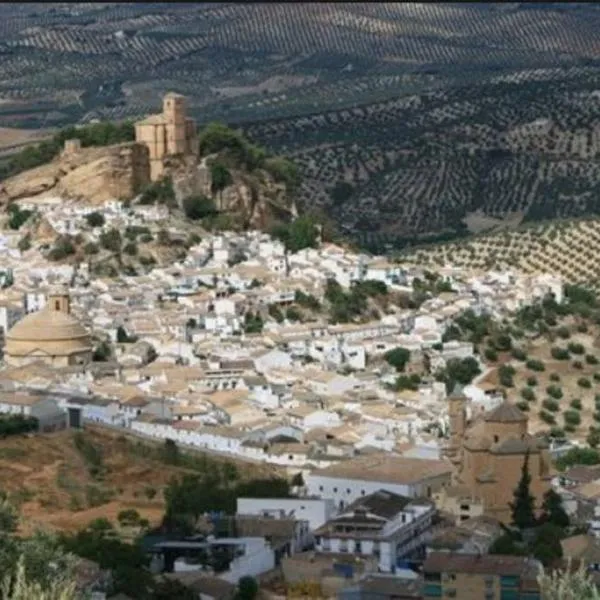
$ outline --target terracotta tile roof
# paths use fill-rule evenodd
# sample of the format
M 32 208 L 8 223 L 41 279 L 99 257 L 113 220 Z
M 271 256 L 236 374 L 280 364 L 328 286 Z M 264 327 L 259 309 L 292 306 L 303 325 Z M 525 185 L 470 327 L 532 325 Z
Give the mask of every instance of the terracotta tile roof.
M 379 453 L 355 458 L 337 463 L 326 468 L 313 471 L 313 475 L 343 479 L 353 479 L 365 481 L 375 481 L 402 484 L 409 484 L 444 475 L 450 476 L 453 467 L 447 461 L 410 458 Z
M 507 423 L 527 421 L 527 416 L 514 405 L 507 401 L 504 401 L 497 407 L 486 413 L 484 416 L 485 422 L 492 422 Z

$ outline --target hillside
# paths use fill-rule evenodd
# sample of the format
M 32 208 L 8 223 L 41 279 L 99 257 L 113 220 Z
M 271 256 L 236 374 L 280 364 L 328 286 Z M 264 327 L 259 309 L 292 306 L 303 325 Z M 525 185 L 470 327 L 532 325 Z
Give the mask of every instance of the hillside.
M 94 477 L 90 473 L 90 465 L 84 453 L 75 446 L 75 432 L 69 431 L 33 436 L 17 436 L 3 439 L 0 449 L 0 477 L 2 481 L 2 490 L 8 493 L 10 499 L 20 505 L 23 532 L 32 531 L 37 525 L 64 531 L 74 531 L 84 527 L 94 518 L 105 517 L 115 523 L 120 510 L 134 508 L 153 525 L 159 524 L 164 512 L 163 488 L 173 476 L 194 471 L 166 464 L 143 447 L 136 449 L 135 438 L 129 442 L 116 432 L 91 428 L 85 431 L 85 438 L 97 451 L 101 457 L 102 475 Z M 243 480 L 271 476 L 275 470 L 264 465 L 238 464 Z M 210 458 L 220 464 L 228 463 L 225 459 Z
M 191 113 L 201 124 L 216 120 L 241 126 L 251 139 L 276 154 L 285 154 L 297 164 L 302 179 L 297 207 L 327 213 L 340 232 L 376 252 L 427 238 L 446 239 L 485 229 L 492 218 L 514 223 L 597 214 L 600 182 L 600 73 L 597 38 L 600 27 L 600 11 L 595 4 L 536 4 L 300 3 L 282 7 L 269 4 L 166 4 L 92 5 L 79 3 L 58 8 L 39 5 L 34 10 L 2 4 L 3 59 L 0 69 L 0 126 L 38 128 L 138 118 L 153 111 L 160 96 L 171 89 L 189 96 Z
M 600 286 L 600 277 L 596 257 L 600 251 L 600 218 L 583 219 L 547 222 L 525 226 L 512 230 L 507 230 L 484 234 L 457 241 L 423 246 L 401 252 L 397 258 L 402 262 L 419 264 L 433 268 L 449 264 L 469 269 L 485 271 L 492 269 L 499 270 L 515 270 L 527 273 L 552 273 L 564 278 L 565 282 L 591 284 L 596 287 Z
M 565 286 L 566 298 L 560 305 L 549 297 L 539 303 L 521 308 L 513 317 L 499 322 L 487 315 L 476 315 L 470 311 L 458 317 L 444 335 L 444 341 L 455 339 L 473 342 L 485 367 L 482 378 L 478 379 L 477 385 L 486 390 L 499 390 L 529 416 L 529 430 L 534 433 L 550 433 L 556 437 L 566 437 L 580 441 L 591 440 L 594 446 L 600 445 L 600 346 L 598 342 L 600 335 L 600 304 L 596 294 L 577 286 Z
M 299 206 L 318 206 L 335 219 L 342 231 L 374 249 L 381 249 L 387 241 L 399 247 L 418 236 L 444 234 L 448 236 L 480 230 L 490 218 L 524 221 L 578 216 L 600 212 L 600 68 L 580 67 L 571 69 L 523 70 L 508 76 L 485 76 L 467 85 L 403 95 L 390 101 L 295 118 L 248 125 L 246 131 L 252 139 L 292 158 L 298 166 L 303 182 L 299 195 Z M 472 219 L 478 213 L 484 218 Z

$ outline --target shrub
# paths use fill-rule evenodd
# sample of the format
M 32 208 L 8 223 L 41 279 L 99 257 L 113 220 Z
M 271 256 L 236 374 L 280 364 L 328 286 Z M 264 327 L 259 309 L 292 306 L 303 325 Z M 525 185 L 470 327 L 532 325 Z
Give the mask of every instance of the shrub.
M 581 370 L 583 369 L 583 364 L 582 362 L 577 360 L 578 361 L 573 361 L 572 366 L 574 369 Z
M 534 401 L 536 399 L 534 391 L 531 388 L 527 387 L 521 390 L 521 395 L 523 399 L 529 401 L 529 402 Z
M 563 393 L 561 388 L 555 385 L 551 385 L 546 388 L 546 390 L 547 394 L 552 398 L 559 400 L 563 397 Z
M 545 399 L 542 404 L 544 409 L 545 409 L 551 412 L 558 412 L 559 410 L 559 405 L 557 401 L 552 399 Z
M 96 254 L 100 251 L 99 250 L 98 246 L 94 243 L 93 242 L 89 242 L 83 247 L 84 254 L 88 255 L 92 255 Z
M 546 423 L 550 425 L 552 425 L 556 424 L 556 422 L 555 418 L 552 413 L 550 413 L 544 410 L 541 410 L 539 414 L 540 419 Z
M 105 249 L 114 252 L 119 252 L 121 249 L 121 245 L 122 241 L 120 232 L 116 229 L 110 229 L 109 231 L 103 232 L 100 236 L 100 245 Z
M 563 339 L 567 339 L 570 337 L 570 333 L 569 329 L 565 326 L 560 326 L 556 331 L 557 336 Z
M 580 343 L 570 342 L 567 347 L 568 349 L 572 354 L 581 355 L 585 353 L 585 349 L 583 345 Z
M 560 380 L 560 375 L 557 373 L 551 373 L 549 377 L 550 381 L 555 382 L 559 382 Z
M 523 349 L 514 346 L 511 352 L 512 355 L 516 360 L 523 361 L 523 362 L 527 360 L 527 355 Z
M 311 216 L 305 215 L 297 218 L 289 224 L 276 226 L 271 232 L 272 235 L 283 243 L 288 251 L 294 253 L 306 248 L 314 248 L 318 246 L 319 232 L 317 224 Z
M 582 377 L 577 380 L 577 382 L 578 386 L 582 388 L 587 389 L 591 388 L 591 383 L 588 378 Z
M 526 367 L 532 371 L 541 372 L 545 371 L 545 366 L 543 362 L 539 360 L 535 359 L 531 359 L 526 362 Z
M 138 251 L 138 249 L 137 245 L 133 242 L 130 242 L 124 246 L 123 251 L 124 253 L 128 255 L 133 256 L 137 255 Z
M 580 425 L 581 421 L 581 416 L 579 412 L 575 410 L 568 410 L 563 413 L 563 417 L 566 425 L 571 425 L 576 426 Z
M 165 177 L 148 185 L 141 194 L 138 201 L 142 205 L 148 205 L 159 204 L 171 207 L 175 207 L 177 203 L 171 177 Z
M 529 376 L 526 381 L 527 385 L 531 387 L 533 387 L 537 386 L 538 382 L 536 377 L 534 376 Z
M 157 492 L 155 488 L 151 486 L 146 486 L 144 489 L 144 493 L 146 497 L 150 500 L 151 500 L 155 497 Z
M 48 259 L 54 261 L 61 260 L 71 255 L 75 254 L 75 247 L 69 235 L 63 235 L 58 237 L 55 241 L 53 246 L 48 254 Z
M 321 307 L 320 302 L 313 295 L 304 293 L 300 290 L 295 290 L 295 302 L 304 308 L 309 309 L 313 311 L 319 311 Z
M 105 218 L 103 214 L 97 211 L 89 213 L 85 215 L 85 219 L 88 225 L 93 228 L 102 227 L 105 223 Z
M 593 379 L 598 382 L 599 380 L 600 382 L 600 373 L 594 373 L 593 375 Z
M 10 229 L 15 230 L 19 230 L 22 225 L 28 220 L 33 213 L 29 210 L 21 210 L 17 204 L 13 203 L 8 206 L 7 211 L 10 215 L 8 223 Z
M 576 398 L 572 400 L 570 404 L 571 408 L 572 408 L 579 411 L 582 409 L 582 404 L 581 400 L 582 399 Z
M 554 347 L 551 350 L 551 356 L 556 360 L 567 360 L 570 358 L 570 354 L 568 350 L 566 348 Z
M 203 195 L 195 195 L 184 198 L 183 202 L 183 210 L 186 217 L 191 220 L 199 220 L 217 213 L 216 207 L 213 200 Z
M 22 237 L 19 241 L 18 244 L 18 248 L 21 252 L 25 252 L 30 249 L 32 244 L 31 241 L 31 235 L 28 233 Z
M 2 415 L 0 418 L 0 437 L 4 437 L 36 431 L 38 427 L 38 422 L 37 418 L 17 414 L 12 415 Z
M 497 361 L 498 357 L 498 355 L 495 349 L 489 347 L 485 349 L 484 354 L 485 358 L 489 361 L 493 362 Z
M 297 308 L 296 308 L 292 306 L 286 310 L 286 318 L 290 321 L 295 322 L 302 321 L 302 315 Z
M 404 371 L 405 366 L 409 362 L 411 353 L 408 349 L 401 347 L 397 347 L 386 352 L 383 357 L 385 361 L 396 369 L 396 371 L 400 372 Z
M 269 316 L 273 318 L 276 322 L 281 323 L 284 321 L 284 316 L 280 308 L 275 304 L 270 304 L 268 307 L 268 312 Z
M 516 403 L 516 405 L 520 410 L 525 412 L 529 411 L 529 403 L 525 401 L 520 401 Z
M 585 358 L 586 363 L 590 365 L 597 365 L 599 362 L 596 356 L 591 354 L 587 354 Z
M 587 333 L 588 329 L 588 327 L 586 323 L 580 323 L 577 327 L 577 331 L 581 333 Z
M 563 429 L 559 427 L 552 427 L 550 431 L 550 436 L 557 439 L 564 439 L 565 437 L 565 433 Z

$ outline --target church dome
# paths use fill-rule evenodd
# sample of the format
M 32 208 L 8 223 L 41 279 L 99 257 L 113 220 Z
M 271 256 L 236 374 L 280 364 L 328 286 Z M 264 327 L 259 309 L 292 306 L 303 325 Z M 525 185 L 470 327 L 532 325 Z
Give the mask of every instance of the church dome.
M 18 341 L 30 341 L 36 344 L 40 342 L 71 340 L 90 337 L 85 328 L 80 324 L 78 320 L 69 314 L 60 311 L 48 310 L 41 310 L 26 316 L 12 327 L 7 334 L 7 343 L 13 340 Z
M 44 309 L 26 316 L 11 328 L 6 336 L 6 343 L 4 351 L 6 362 L 12 365 L 18 365 L 31 360 L 45 360 L 56 366 L 65 366 L 81 360 L 85 361 L 91 356 L 92 348 L 91 334 L 70 313 L 70 305 L 68 293 L 63 293 L 50 296 Z

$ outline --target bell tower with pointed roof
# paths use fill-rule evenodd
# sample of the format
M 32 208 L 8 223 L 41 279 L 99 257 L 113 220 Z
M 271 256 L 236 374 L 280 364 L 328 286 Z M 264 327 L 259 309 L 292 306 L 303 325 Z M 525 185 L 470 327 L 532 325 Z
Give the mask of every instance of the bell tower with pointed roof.
M 443 453 L 455 464 L 459 464 L 461 457 L 461 451 L 463 439 L 466 429 L 467 420 L 466 413 L 466 407 L 467 399 L 463 392 L 463 388 L 457 383 L 454 389 L 448 398 L 449 432 L 449 440 Z

